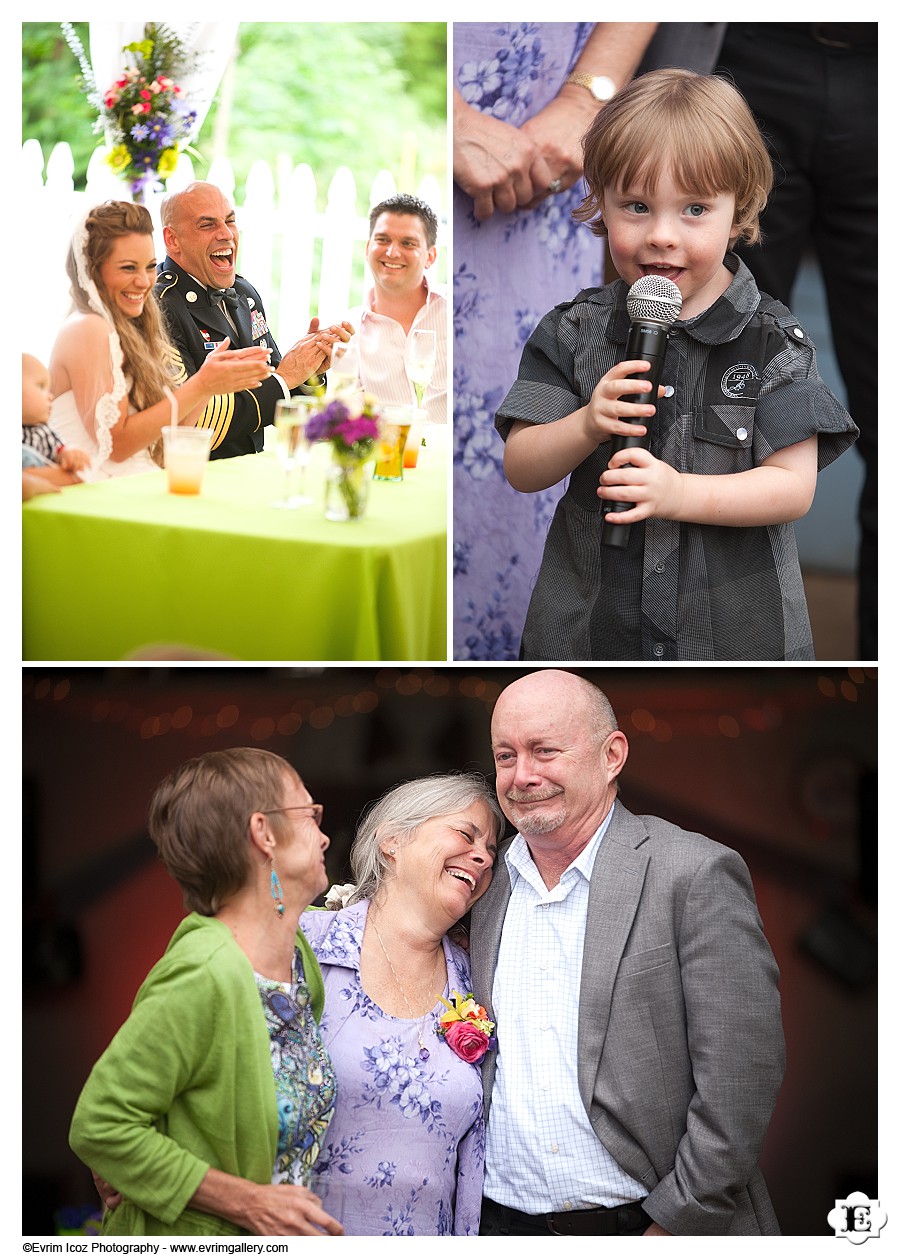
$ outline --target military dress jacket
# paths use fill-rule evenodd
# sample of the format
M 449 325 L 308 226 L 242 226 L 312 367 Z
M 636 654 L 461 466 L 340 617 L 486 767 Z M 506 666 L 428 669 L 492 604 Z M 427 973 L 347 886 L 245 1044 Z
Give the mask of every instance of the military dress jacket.
M 240 337 L 238 346 L 222 305 L 213 302 L 206 287 L 195 280 L 167 256 L 159 268 L 159 278 L 154 291 L 162 310 L 169 334 L 181 358 L 186 379 L 200 369 L 209 354 L 227 337 L 234 347 L 264 346 L 271 351 L 270 362 L 276 368 L 282 356 L 266 322 L 265 311 L 259 293 L 241 276 L 236 277 L 234 286 L 239 303 L 229 311 L 237 326 Z M 273 375 L 257 388 L 211 397 L 197 423 L 198 427 L 214 428 L 216 434 L 210 456 L 213 460 L 262 451 L 264 426 L 273 422 L 276 402 L 290 396 L 290 392 L 280 379 Z

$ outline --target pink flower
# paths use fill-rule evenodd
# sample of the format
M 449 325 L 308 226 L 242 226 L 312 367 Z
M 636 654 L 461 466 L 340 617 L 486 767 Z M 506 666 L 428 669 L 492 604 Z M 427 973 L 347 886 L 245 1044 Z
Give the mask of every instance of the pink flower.
M 486 1032 L 465 1021 L 455 1021 L 446 1026 L 444 1034 L 448 1044 L 461 1059 L 472 1064 L 477 1064 L 484 1058 L 489 1046 L 489 1037 Z

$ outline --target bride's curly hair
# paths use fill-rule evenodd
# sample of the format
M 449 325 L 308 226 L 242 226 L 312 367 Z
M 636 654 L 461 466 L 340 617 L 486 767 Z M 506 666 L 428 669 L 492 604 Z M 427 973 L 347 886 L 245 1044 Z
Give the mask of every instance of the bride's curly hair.
M 153 222 L 145 206 L 126 201 L 108 200 L 90 210 L 85 221 L 87 236 L 85 251 L 88 275 L 94 283 L 118 333 L 123 355 L 123 370 L 130 383 L 129 401 L 138 412 L 158 402 L 165 396 L 165 389 L 178 380 L 180 359 L 168 336 L 158 303 L 152 291 L 147 294 L 141 314 L 133 319 L 120 312 L 114 303 L 109 302 L 100 272 L 117 239 L 130 234 L 153 236 Z M 90 313 L 92 309 L 78 277 L 73 243 L 69 249 L 66 264 L 74 304 L 79 311 Z

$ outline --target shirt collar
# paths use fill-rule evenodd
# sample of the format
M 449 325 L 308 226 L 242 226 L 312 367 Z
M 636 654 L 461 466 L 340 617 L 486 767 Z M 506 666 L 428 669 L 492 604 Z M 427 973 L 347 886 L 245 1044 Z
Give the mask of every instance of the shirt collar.
M 335 964 L 342 967 L 359 971 L 361 966 L 361 946 L 371 901 L 364 899 L 331 914 L 331 921 L 315 948 L 316 958 L 323 964 Z M 449 987 L 452 992 L 454 984 L 460 985 L 462 978 L 453 949 L 446 934 L 443 939 L 443 952 L 450 968 L 448 975 Z
M 686 321 L 676 320 L 672 330 L 683 332 L 697 341 L 706 344 L 719 344 L 736 339 L 748 324 L 759 304 L 759 293 L 750 270 L 736 254 L 730 252 L 725 255 L 724 264 L 734 277 L 727 290 L 708 309 Z M 610 323 L 608 335 L 610 341 L 624 345 L 627 341 L 630 322 L 626 306 L 627 288 L 624 281 L 618 280 L 615 312 Z
M 365 293 L 363 303 L 363 313 L 377 313 L 373 308 L 373 300 L 375 293 L 375 287 L 373 284 Z M 423 274 L 422 284 L 426 293 L 426 299 L 422 309 L 428 306 L 435 294 L 428 283 L 427 272 Z
M 171 258 L 166 257 L 163 270 L 174 270 L 181 273 L 196 289 L 198 293 L 204 295 L 209 305 L 212 306 L 213 304 L 209 297 L 209 293 L 212 287 L 205 284 L 172 260 Z M 239 278 L 236 273 L 235 282 Z
M 347 968 L 359 970 L 360 966 L 361 944 L 370 902 L 367 898 L 334 913 L 330 923 L 317 946 L 316 951 L 320 961 L 342 965 Z
M 590 881 L 596 856 L 601 842 L 607 831 L 613 815 L 615 806 L 615 802 L 586 846 L 572 862 L 566 871 L 575 869 L 586 881 Z M 512 887 L 526 869 L 533 870 L 536 877 L 540 877 L 525 838 L 521 834 L 517 833 L 505 855 Z

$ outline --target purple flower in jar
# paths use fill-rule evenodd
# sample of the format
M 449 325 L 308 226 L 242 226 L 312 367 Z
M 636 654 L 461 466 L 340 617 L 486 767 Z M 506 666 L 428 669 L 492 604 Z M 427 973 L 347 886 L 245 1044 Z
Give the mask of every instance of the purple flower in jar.
M 329 439 L 335 426 L 342 423 L 349 418 L 349 411 L 343 403 L 335 401 L 310 417 L 306 426 L 307 439 L 312 442 Z
M 359 442 L 371 440 L 378 436 L 378 426 L 373 420 L 362 417 L 354 419 L 348 419 L 332 429 L 333 436 L 348 446 L 352 446 Z

